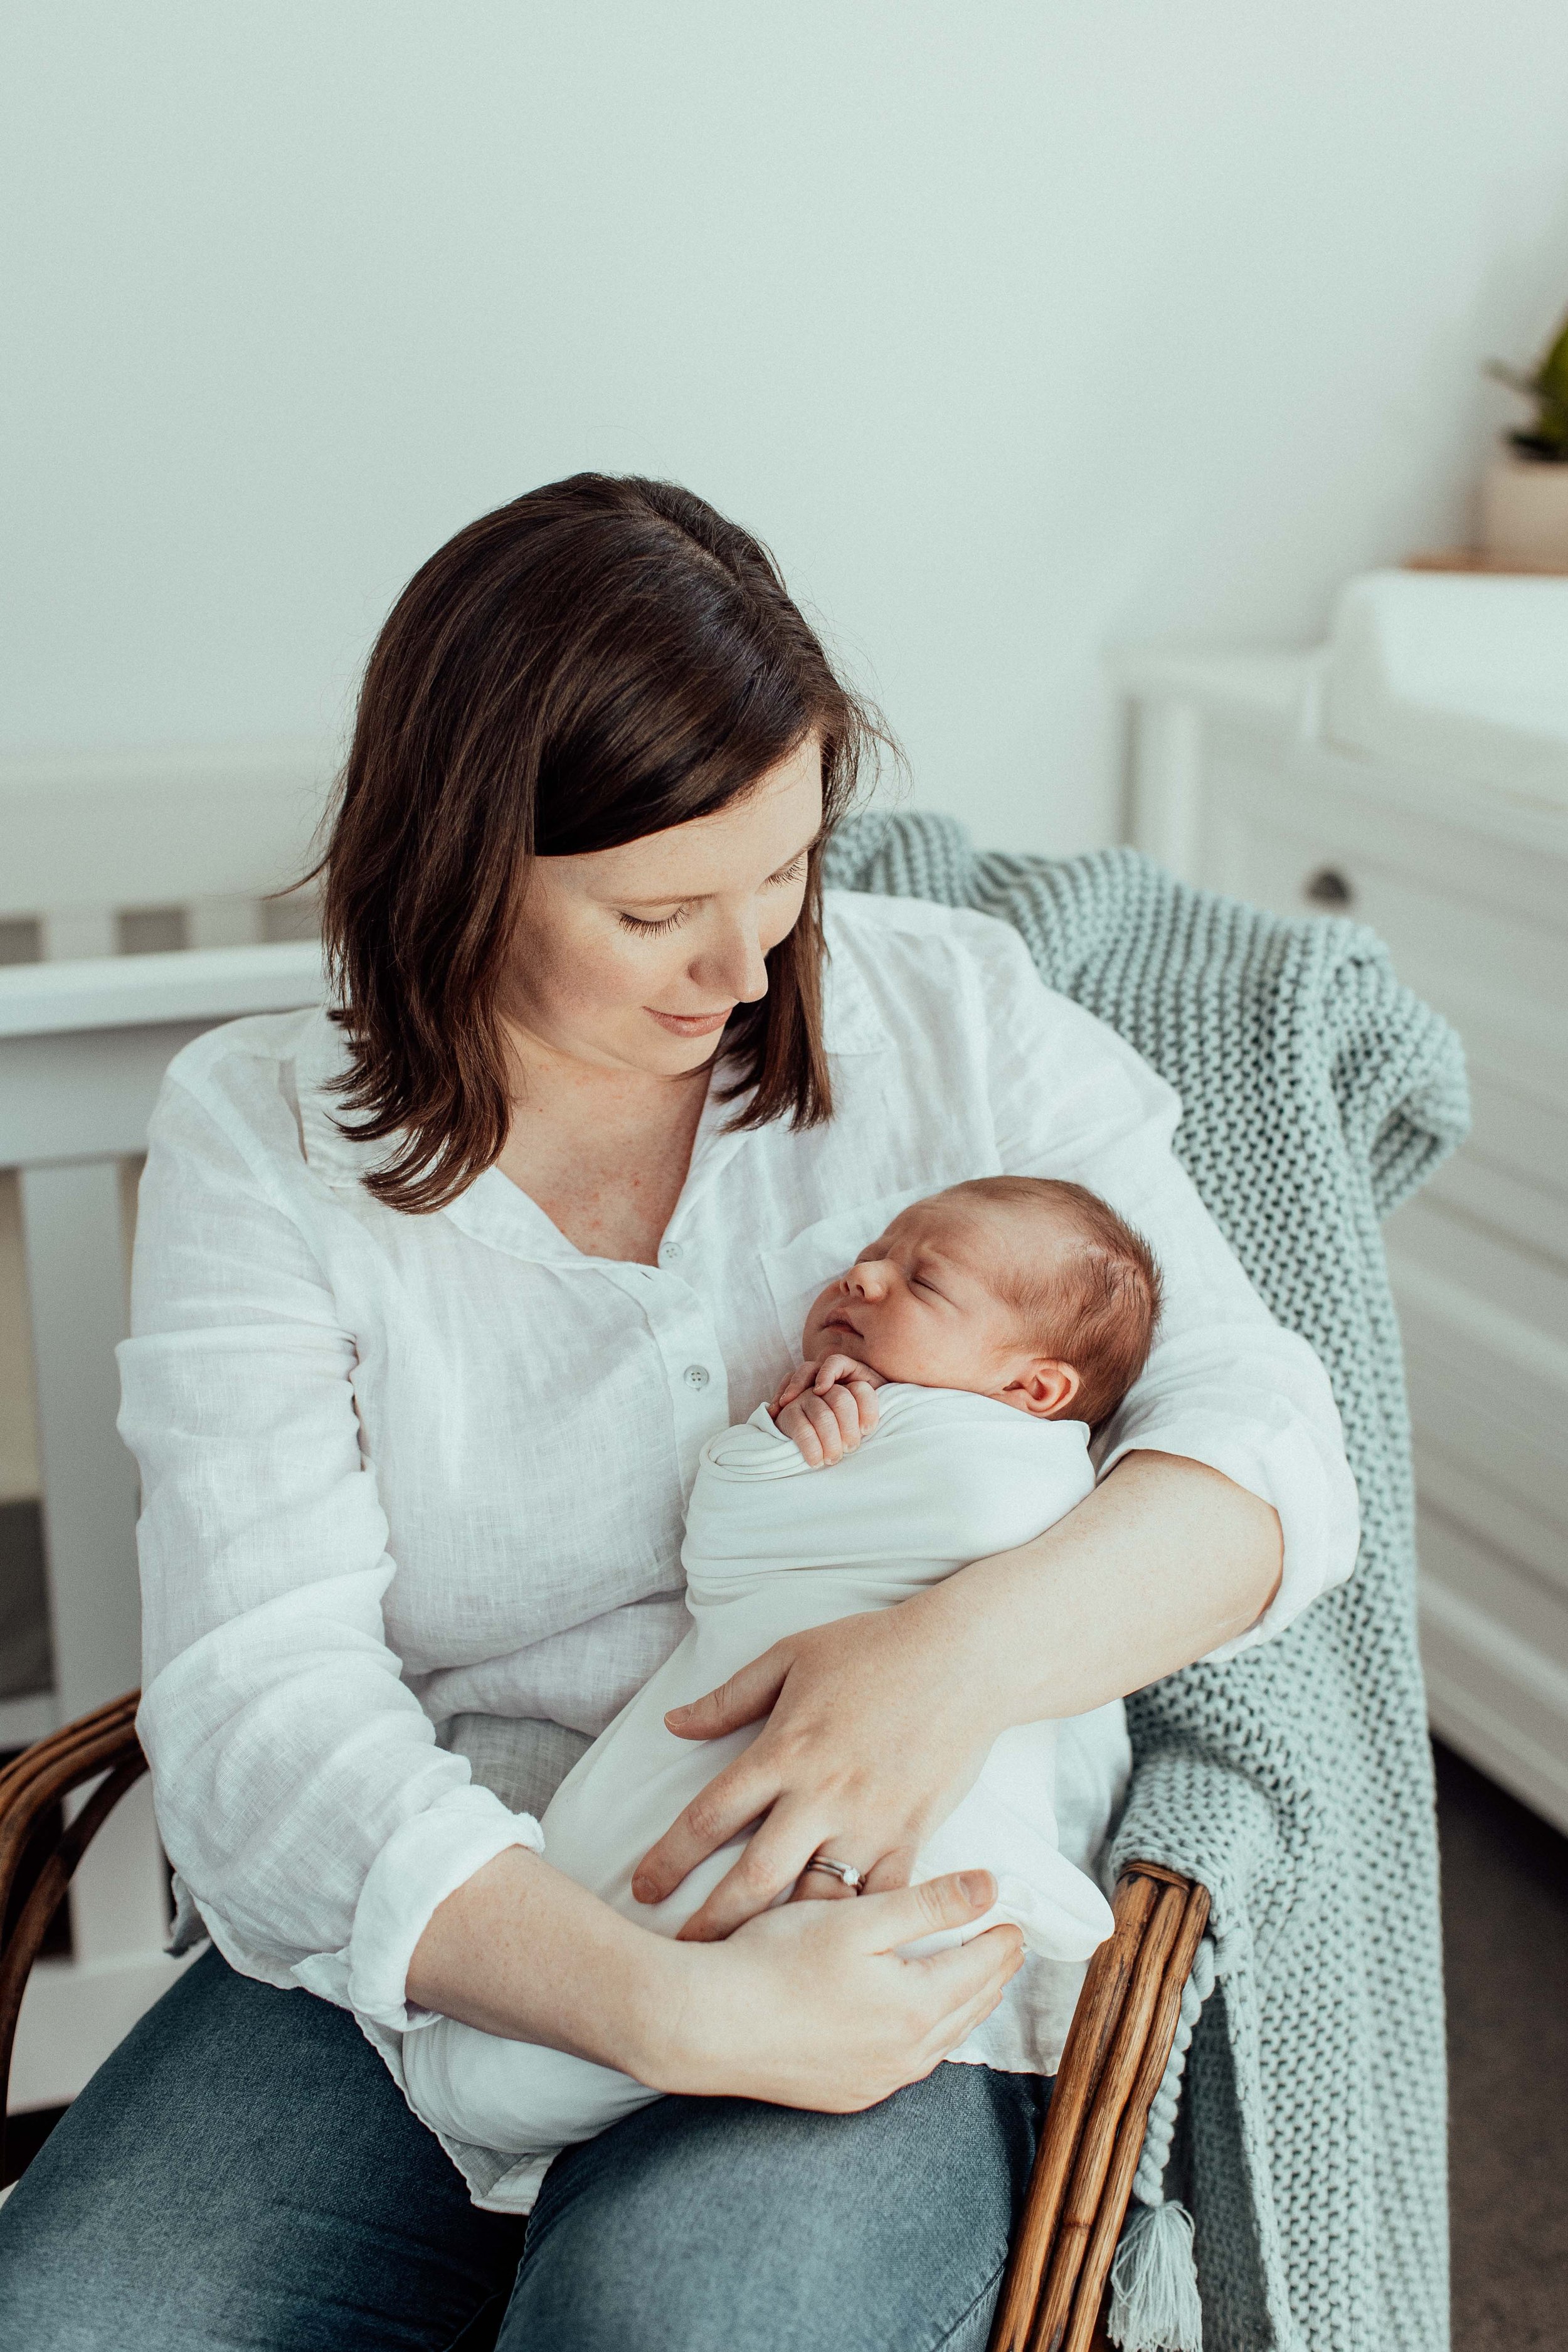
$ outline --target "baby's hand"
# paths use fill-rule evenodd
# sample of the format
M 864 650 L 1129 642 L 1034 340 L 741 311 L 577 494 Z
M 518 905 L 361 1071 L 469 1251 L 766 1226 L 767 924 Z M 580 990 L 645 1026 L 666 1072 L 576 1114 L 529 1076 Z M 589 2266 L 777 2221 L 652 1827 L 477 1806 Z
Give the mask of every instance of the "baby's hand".
M 791 1438 L 810 1467 L 829 1466 L 876 1430 L 879 1416 L 873 1391 L 884 1383 L 881 1374 L 837 1351 L 818 1360 L 804 1360 L 784 1381 L 770 1409 L 781 1433 Z
M 861 1384 L 869 1391 L 886 1383 L 883 1375 L 843 1353 L 836 1350 L 818 1359 L 804 1359 L 784 1380 L 770 1408 L 775 1414 L 809 1389 L 822 1395 L 834 1384 Z M 869 1433 L 876 1424 L 876 1413 L 874 1406 L 863 1433 Z

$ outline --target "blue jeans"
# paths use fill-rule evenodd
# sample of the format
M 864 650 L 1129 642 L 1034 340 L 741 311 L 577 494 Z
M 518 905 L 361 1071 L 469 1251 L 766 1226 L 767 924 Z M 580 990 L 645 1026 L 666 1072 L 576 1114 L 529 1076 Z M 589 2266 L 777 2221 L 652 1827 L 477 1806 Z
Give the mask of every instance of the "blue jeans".
M 0 2344 L 19 2352 L 982 2352 L 1050 2087 L 1037 2078 L 948 2064 L 861 2116 L 831 2116 L 739 2100 L 666 2097 L 555 2161 L 530 2221 L 478 2211 L 435 2137 L 416 2119 L 349 2015 L 303 1991 L 284 1993 L 236 1974 L 211 1950 L 162 1999 L 88 2084 L 0 2211 Z

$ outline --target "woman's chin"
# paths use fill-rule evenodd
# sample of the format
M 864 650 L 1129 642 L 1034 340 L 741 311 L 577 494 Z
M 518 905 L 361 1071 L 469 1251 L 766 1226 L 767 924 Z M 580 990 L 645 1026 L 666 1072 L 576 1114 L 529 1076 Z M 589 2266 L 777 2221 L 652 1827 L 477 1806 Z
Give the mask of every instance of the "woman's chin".
M 577 1045 L 575 1057 L 606 1068 L 667 1078 L 695 1075 L 714 1062 L 722 1034 L 699 1037 L 684 1037 L 665 1031 L 646 1019 L 613 1032 L 603 1032 L 590 1044 Z
M 693 1072 L 711 1063 L 721 1049 L 725 1024 L 697 1031 L 681 1031 L 669 1028 L 645 1013 L 636 1025 L 635 1038 L 629 1034 L 625 1042 L 629 1059 L 634 1056 L 645 1067 L 668 1074 Z

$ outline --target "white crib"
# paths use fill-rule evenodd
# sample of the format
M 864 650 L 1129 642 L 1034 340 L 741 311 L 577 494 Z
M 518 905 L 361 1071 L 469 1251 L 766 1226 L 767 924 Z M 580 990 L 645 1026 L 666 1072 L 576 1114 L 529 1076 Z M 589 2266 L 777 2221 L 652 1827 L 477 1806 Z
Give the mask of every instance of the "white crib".
M 115 1433 L 118 1389 L 112 1349 L 124 1333 L 135 1178 L 158 1086 L 170 1057 L 189 1039 L 221 1020 L 315 1002 L 322 985 L 311 900 L 267 898 L 305 869 L 331 764 L 320 745 L 287 744 L 0 761 L 0 1503 L 41 1499 L 53 1672 L 49 1690 L 0 1699 L 0 1748 L 15 1748 L 134 1685 L 140 1678 L 135 1469 Z M 70 1954 L 36 1967 L 22 2013 L 11 2084 L 14 2110 L 66 2102 L 176 1972 L 166 1956 L 166 1878 L 143 1782 L 93 1844 L 70 1893 Z

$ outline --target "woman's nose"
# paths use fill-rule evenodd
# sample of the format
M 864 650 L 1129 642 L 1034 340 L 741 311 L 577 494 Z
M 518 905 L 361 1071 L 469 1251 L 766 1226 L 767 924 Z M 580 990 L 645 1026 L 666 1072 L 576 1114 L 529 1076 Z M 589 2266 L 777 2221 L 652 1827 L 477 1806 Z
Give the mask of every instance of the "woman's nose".
M 701 984 L 742 1003 L 755 1002 L 766 995 L 768 984 L 766 967 L 755 922 L 742 917 L 727 923 L 717 936 L 702 942 L 691 963 L 692 976 Z

